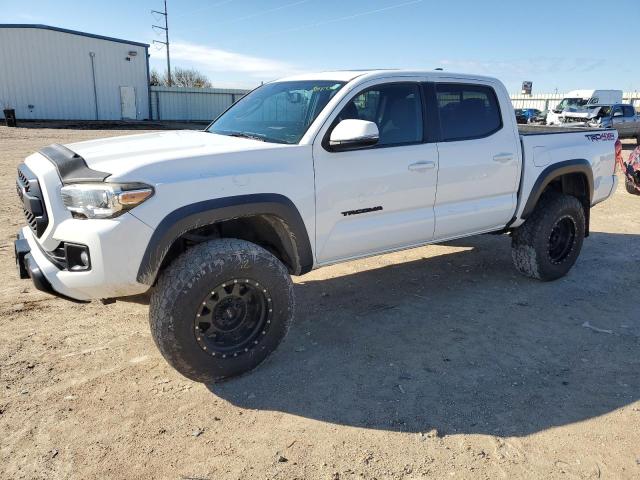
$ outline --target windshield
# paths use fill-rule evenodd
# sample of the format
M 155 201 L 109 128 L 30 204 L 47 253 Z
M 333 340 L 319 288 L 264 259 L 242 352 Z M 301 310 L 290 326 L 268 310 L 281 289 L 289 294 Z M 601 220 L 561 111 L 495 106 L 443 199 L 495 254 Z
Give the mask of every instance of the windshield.
M 587 104 L 587 100 L 580 98 L 564 98 L 557 107 L 556 109 L 561 111 L 569 107 L 575 108 L 579 108 Z
M 611 106 L 588 106 L 586 110 L 590 112 L 588 113 L 596 114 L 598 118 L 599 117 L 609 116 L 611 111 Z
M 344 82 L 328 81 L 290 81 L 270 83 L 260 87 L 245 96 L 217 119 L 206 130 L 212 133 L 250 138 L 268 142 L 292 144 L 298 143 L 316 117 L 344 84 Z

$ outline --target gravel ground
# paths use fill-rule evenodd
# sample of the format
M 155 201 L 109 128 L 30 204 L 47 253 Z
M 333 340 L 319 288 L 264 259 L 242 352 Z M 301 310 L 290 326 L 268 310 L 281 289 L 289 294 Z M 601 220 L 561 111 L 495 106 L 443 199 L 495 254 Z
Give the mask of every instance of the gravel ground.
M 566 278 L 547 284 L 520 277 L 512 268 L 508 237 L 487 235 L 328 267 L 295 279 L 298 313 L 288 338 L 267 364 L 248 376 L 210 387 L 188 381 L 167 366 L 150 339 L 146 306 L 127 303 L 77 305 L 42 294 L 15 273 L 12 240 L 24 221 L 15 196 L 15 167 L 26 155 L 46 145 L 130 133 L 125 130 L 33 128 L 0 129 L 0 275 L 0 478 L 342 479 L 359 478 L 528 478 L 607 479 L 640 478 L 640 318 L 637 299 L 640 255 L 640 199 L 619 188 L 614 197 L 592 210 L 592 232 L 575 267 Z

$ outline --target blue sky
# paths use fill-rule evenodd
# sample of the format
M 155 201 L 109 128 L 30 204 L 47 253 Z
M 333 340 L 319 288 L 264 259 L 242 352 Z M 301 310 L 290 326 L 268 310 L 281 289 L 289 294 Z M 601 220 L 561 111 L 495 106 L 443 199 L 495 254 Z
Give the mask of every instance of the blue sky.
M 510 91 L 518 91 L 523 80 L 532 80 L 534 92 L 565 91 L 578 88 L 640 90 L 640 61 L 637 48 L 640 43 L 640 0 L 619 0 L 615 2 L 566 0 L 497 1 L 485 0 L 168 0 L 172 65 L 198 68 L 207 74 L 215 86 L 253 87 L 263 81 L 298 72 L 332 69 L 367 68 L 443 68 L 448 71 L 479 73 L 496 76 L 505 82 Z M 39 23 L 149 43 L 160 38 L 150 27 L 154 20 L 150 9 L 162 10 L 161 0 L 52 1 L 0 0 L 0 23 Z M 164 51 L 151 47 L 151 67 L 164 68 Z

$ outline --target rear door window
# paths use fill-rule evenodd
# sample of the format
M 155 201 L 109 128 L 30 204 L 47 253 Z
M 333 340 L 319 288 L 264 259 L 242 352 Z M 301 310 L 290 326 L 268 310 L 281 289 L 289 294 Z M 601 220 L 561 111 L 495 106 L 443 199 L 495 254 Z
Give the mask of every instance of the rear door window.
M 502 128 L 502 118 L 496 94 L 490 86 L 477 85 L 440 83 L 436 85 L 437 104 L 440 121 L 442 141 L 453 141 L 486 137 L 491 135 Z
M 625 117 L 633 117 L 635 114 L 635 109 L 631 106 L 623 106 L 623 112 Z

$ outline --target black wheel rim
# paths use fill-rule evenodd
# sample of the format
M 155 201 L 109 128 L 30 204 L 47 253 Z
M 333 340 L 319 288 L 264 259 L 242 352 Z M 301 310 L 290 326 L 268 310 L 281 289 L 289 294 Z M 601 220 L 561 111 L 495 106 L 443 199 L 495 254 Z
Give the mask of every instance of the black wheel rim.
M 569 256 L 573 249 L 576 237 L 576 225 L 574 220 L 569 216 L 564 216 L 557 220 L 552 229 L 549 237 L 548 248 L 549 257 L 552 263 L 557 264 L 561 263 Z
M 271 322 L 272 300 L 266 288 L 262 286 L 257 282 L 249 279 L 234 279 L 217 286 L 203 299 L 198 309 L 194 322 L 196 339 L 201 348 L 209 354 L 223 358 L 234 357 L 248 352 L 257 345 L 266 334 Z

